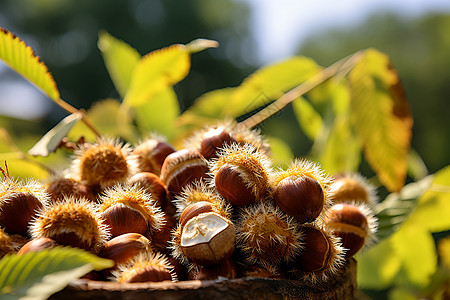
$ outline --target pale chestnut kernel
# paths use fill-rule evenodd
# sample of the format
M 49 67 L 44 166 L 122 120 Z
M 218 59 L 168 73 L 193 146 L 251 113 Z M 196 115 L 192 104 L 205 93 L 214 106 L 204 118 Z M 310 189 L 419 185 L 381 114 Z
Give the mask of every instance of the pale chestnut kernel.
M 206 212 L 192 218 L 187 222 L 183 228 L 181 238 L 181 249 L 186 258 L 192 262 L 203 265 L 211 265 L 216 264 L 230 257 L 234 251 L 235 237 L 235 229 L 233 223 L 214 212 Z

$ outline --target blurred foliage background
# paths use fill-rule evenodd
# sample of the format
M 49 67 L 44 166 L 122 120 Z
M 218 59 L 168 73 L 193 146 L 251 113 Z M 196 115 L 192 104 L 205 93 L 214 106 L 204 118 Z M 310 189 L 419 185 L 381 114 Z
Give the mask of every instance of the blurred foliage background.
M 238 85 L 246 76 L 261 66 L 254 55 L 256 44 L 249 31 L 250 8 L 245 2 L 229 0 L 212 3 L 208 1 L 191 0 L 185 1 L 136 0 L 126 1 L 63 1 L 1 0 L 0 25 L 15 33 L 30 45 L 47 65 L 54 77 L 63 98 L 76 107 L 88 109 L 96 100 L 117 96 L 97 47 L 98 32 L 103 29 L 133 46 L 142 54 L 175 43 L 186 43 L 198 37 L 214 39 L 220 42 L 221 47 L 193 56 L 192 69 L 188 77 L 175 87 L 180 101 L 181 109 L 186 109 L 197 97 L 210 90 Z M 412 145 L 422 157 L 430 172 L 435 172 L 450 162 L 450 157 L 447 150 L 450 146 L 450 106 L 445 104 L 450 93 L 450 60 L 448 56 L 450 52 L 450 15 L 428 15 L 411 18 L 386 13 L 375 15 L 352 29 L 338 30 L 331 29 L 311 36 L 299 46 L 297 53 L 314 59 L 323 66 L 327 66 L 335 61 L 360 49 L 374 47 L 390 56 L 406 88 L 415 122 L 414 127 Z M 16 137 L 36 134 L 36 138 L 30 138 L 29 146 L 67 114 L 51 101 L 47 101 L 47 113 L 38 119 L 24 120 L 19 117 L 8 117 L 3 108 L 9 103 L 0 103 L 0 125 Z M 296 156 L 305 155 L 312 143 L 301 133 L 291 109 L 287 108 L 261 125 L 261 129 L 286 141 L 291 147 Z M 0 82 L 2 88 L 20 76 L 11 71 L 0 68 Z M 25 95 L 18 93 L 18 97 Z

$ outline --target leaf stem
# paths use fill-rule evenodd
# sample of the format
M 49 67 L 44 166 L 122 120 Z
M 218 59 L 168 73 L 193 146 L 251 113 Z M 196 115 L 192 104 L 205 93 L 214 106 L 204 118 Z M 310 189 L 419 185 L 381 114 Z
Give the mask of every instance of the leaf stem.
M 57 100 L 55 100 L 56 103 L 71 114 L 75 113 L 79 113 L 82 115 L 82 119 L 81 119 L 96 136 L 99 137 L 100 135 L 99 131 L 94 126 L 87 117 L 84 110 L 80 110 L 74 107 L 62 99 L 60 98 Z
M 342 73 L 345 75 L 359 62 L 362 57 L 362 51 L 359 51 L 338 61 L 314 75 L 309 79 L 285 93 L 279 98 L 263 109 L 236 125 L 238 126 L 242 126 L 246 128 L 252 128 L 259 124 L 268 118 L 280 111 L 290 103 L 332 77 Z

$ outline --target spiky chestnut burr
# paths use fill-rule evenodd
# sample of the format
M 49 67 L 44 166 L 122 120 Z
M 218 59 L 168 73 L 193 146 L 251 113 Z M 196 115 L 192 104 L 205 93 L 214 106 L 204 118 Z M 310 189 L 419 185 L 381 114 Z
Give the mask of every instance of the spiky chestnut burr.
M 148 234 L 152 242 L 152 247 L 159 252 L 166 253 L 170 251 L 169 245 L 170 246 L 171 235 L 172 231 L 176 228 L 177 224 L 176 219 L 172 216 L 164 212 L 163 213 L 163 224 L 159 230 L 155 230 L 150 234 Z
M 345 261 L 344 256 L 344 250 L 339 239 L 333 235 L 332 231 L 328 230 L 319 222 L 312 223 L 301 225 L 304 239 L 304 247 L 301 253 L 290 266 L 294 266 L 290 271 L 290 275 L 295 279 L 305 280 L 313 283 L 324 282 L 337 273 Z
M 211 207 L 211 211 L 213 211 L 219 214 L 228 219 L 232 218 L 231 217 L 231 213 L 232 209 L 231 205 L 224 200 L 216 191 L 216 190 L 209 186 L 203 181 L 196 181 L 183 188 L 182 192 L 173 201 L 177 209 L 177 216 L 180 217 L 188 206 L 196 203 L 203 202 L 209 203 Z
M 367 205 L 359 204 L 340 203 L 334 205 L 329 209 L 325 221 L 326 227 L 333 231 L 335 235 L 341 238 L 342 245 L 346 250 L 345 255 L 346 259 L 354 255 L 364 247 L 370 246 L 375 240 L 374 234 L 378 227 L 377 221 L 370 209 Z
M 208 167 L 201 154 L 196 151 L 186 149 L 182 149 L 167 156 L 162 166 L 160 178 L 167 187 L 172 198 L 179 194 L 185 186 L 195 181 L 204 179 L 207 177 Z
M 157 282 L 169 280 L 170 281 L 177 281 L 176 275 L 171 264 L 166 256 L 160 253 L 154 252 L 140 253 L 128 262 L 117 266 L 118 270 L 113 272 L 115 279 L 119 282 L 125 283 L 140 282 Z
M 116 184 L 125 182 L 129 176 L 135 172 L 134 168 L 129 159 L 131 149 L 129 145 L 121 143 L 116 139 L 100 137 L 95 144 L 83 144 L 79 149 L 74 151 L 75 157 L 72 163 L 71 170 L 75 179 L 85 182 L 91 186 L 98 186 L 103 189 L 112 186 Z
M 275 206 L 268 201 L 258 203 L 240 210 L 236 224 L 237 232 L 237 247 L 242 254 L 246 263 L 250 265 L 255 264 L 274 267 L 278 265 L 282 262 L 289 262 L 296 258 L 302 249 L 302 234 L 297 224 L 292 217 L 288 216 Z
M 265 155 L 270 156 L 270 146 L 266 139 L 263 137 L 258 129 L 251 129 L 246 127 L 240 126 L 237 124 L 233 128 L 231 133 L 233 137 L 237 142 L 240 145 L 250 144 L 255 148 L 264 153 Z
M 231 125 L 223 123 L 225 124 L 210 125 L 204 128 L 195 132 L 191 137 L 186 140 L 185 144 L 185 148 L 189 148 L 197 150 L 205 159 L 209 159 L 217 157 L 220 148 L 222 148 L 227 145 L 238 142 L 231 136 Z
M 36 215 L 36 211 L 40 209 L 43 205 L 49 201 L 48 195 L 44 190 L 43 186 L 33 179 L 25 183 L 10 179 L 6 179 L 2 184 L 0 199 L 0 224 L 4 229 L 4 231 L 10 234 L 19 234 L 23 236 L 28 236 L 29 223 Z
M 103 194 L 99 198 L 101 203 L 100 208 L 100 214 L 110 228 L 110 232 L 113 237 L 126 233 L 136 232 L 145 235 L 150 234 L 154 231 L 160 229 L 163 224 L 163 215 L 161 210 L 152 199 L 150 194 L 146 193 L 143 189 L 135 185 L 131 186 L 123 185 L 116 185 L 113 187 L 105 190 Z
M 346 173 L 344 174 L 336 175 L 334 181 L 329 185 L 328 190 L 329 194 L 332 195 L 334 203 L 358 203 L 365 204 L 372 208 L 374 208 L 377 202 L 376 187 L 369 183 L 365 177 L 358 173 Z
M 63 174 L 57 174 L 52 176 L 47 184 L 45 184 L 45 191 L 48 193 L 50 202 L 56 202 L 62 200 L 67 196 L 73 196 L 76 198 L 84 198 L 90 201 L 95 202 L 97 201 L 97 196 L 94 192 L 89 185 L 69 177 Z
M 161 172 L 161 168 L 166 157 L 170 154 L 176 151 L 173 146 L 168 143 L 164 137 L 155 135 L 153 135 L 139 142 L 134 148 L 132 152 L 132 158 L 136 165 L 138 172 L 150 172 L 155 174 L 159 176 Z
M 188 271 L 187 266 L 181 263 L 177 259 L 172 256 L 168 256 L 168 259 L 171 265 L 174 267 L 173 270 L 176 276 L 179 281 L 188 280 Z
M 273 199 L 277 206 L 286 213 L 292 216 L 300 223 L 312 222 L 320 215 L 325 208 L 329 207 L 331 202 L 326 189 L 330 181 L 329 177 L 325 175 L 318 165 L 309 161 L 296 159 L 289 167 L 286 171 L 279 171 L 274 174 L 271 180 L 271 184 L 273 191 Z
M 0 259 L 7 254 L 15 253 L 19 250 L 17 246 L 13 241 L 13 240 L 8 234 L 4 232 L 2 228 L 0 226 Z
M 232 222 L 216 213 L 212 212 L 204 212 L 188 220 L 184 226 L 178 225 L 176 230 L 173 232 L 172 243 L 172 255 L 182 263 L 186 264 L 189 262 L 202 265 L 212 265 L 217 264 L 227 259 L 233 254 L 235 243 L 235 228 Z
M 237 144 L 233 144 L 222 149 L 219 154 L 218 158 L 208 162 L 213 179 L 210 185 L 216 189 L 220 195 L 233 205 L 238 206 L 245 206 L 267 198 L 269 191 L 269 174 L 271 170 L 270 160 L 261 152 L 254 147 L 248 144 L 242 146 Z
M 153 200 L 157 206 L 162 207 L 166 204 L 168 191 L 165 185 L 156 174 L 149 172 L 138 172 L 131 177 L 128 181 L 128 185 L 137 185 L 142 188 L 148 193 L 150 194 Z
M 30 227 L 30 231 L 33 239 L 47 237 L 52 239 L 61 245 L 77 247 L 83 249 L 96 253 L 102 244 L 106 241 L 109 236 L 108 228 L 99 214 L 99 210 L 97 205 L 89 201 L 82 198 L 67 197 L 63 200 L 53 204 L 46 205 L 37 213 L 37 218 L 32 221 Z

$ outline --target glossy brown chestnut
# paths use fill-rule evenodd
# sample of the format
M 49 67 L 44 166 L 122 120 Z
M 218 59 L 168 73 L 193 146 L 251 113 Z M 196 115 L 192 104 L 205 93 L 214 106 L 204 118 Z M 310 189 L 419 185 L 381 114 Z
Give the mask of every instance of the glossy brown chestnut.
M 199 152 L 202 154 L 205 159 L 210 159 L 216 157 L 219 149 L 224 147 L 225 145 L 229 145 L 237 141 L 232 137 L 227 129 L 221 126 L 216 128 L 212 128 L 203 134 L 201 140 L 199 148 Z
M 282 179 L 274 189 L 273 198 L 278 207 L 286 213 L 294 217 L 300 223 L 312 222 L 318 217 L 324 208 L 325 198 L 323 189 L 318 181 L 306 175 L 299 176 L 293 175 Z
M 155 138 L 150 138 L 141 142 L 136 146 L 132 152 L 133 159 L 134 159 L 137 165 L 137 170 L 140 172 L 150 172 L 155 174 L 159 176 L 161 172 L 161 168 L 166 157 L 172 153 L 176 151 L 170 144 L 166 142 L 161 139 Z
M 126 262 L 141 252 L 151 252 L 151 243 L 149 239 L 142 235 L 137 233 L 127 233 L 118 236 L 106 242 L 100 250 L 97 255 L 100 257 L 114 260 L 115 264 L 121 264 Z
M 329 209 L 328 213 L 328 217 L 326 220 L 326 226 L 332 230 L 335 235 L 341 238 L 342 246 L 347 249 L 345 256 L 348 258 L 354 255 L 364 246 L 369 228 L 369 224 L 366 215 L 356 206 L 349 204 L 342 203 L 340 204 L 336 204 Z
M 178 195 L 184 187 L 193 182 L 207 177 L 208 167 L 200 153 L 192 150 L 182 149 L 167 156 L 162 167 L 160 177 L 164 184 L 167 186 L 168 190 L 172 196 Z
M 192 218 L 197 216 L 202 213 L 210 212 L 214 212 L 212 203 L 204 201 L 200 201 L 189 205 L 184 209 L 179 219 L 179 223 L 182 227 Z
M 136 184 L 147 192 L 150 193 L 152 198 L 158 206 L 162 207 L 166 201 L 167 193 L 167 189 L 165 185 L 156 174 L 148 172 L 140 172 L 133 175 L 129 180 L 130 185 Z
M 30 241 L 23 246 L 21 248 L 17 254 L 18 255 L 22 255 L 26 253 L 33 252 L 38 252 L 45 249 L 51 249 L 57 246 L 58 244 L 52 239 L 46 237 L 42 237 L 40 238 L 34 239 Z

